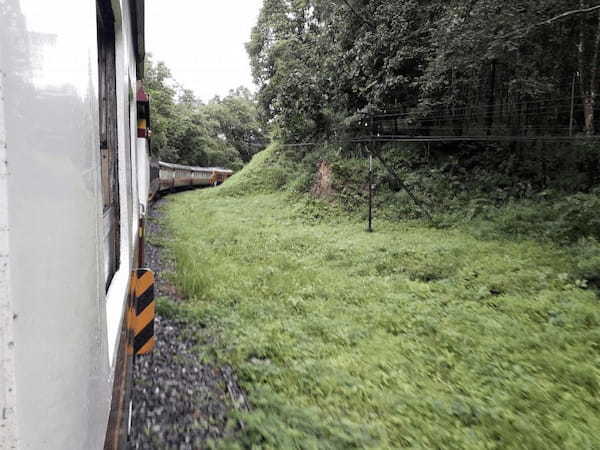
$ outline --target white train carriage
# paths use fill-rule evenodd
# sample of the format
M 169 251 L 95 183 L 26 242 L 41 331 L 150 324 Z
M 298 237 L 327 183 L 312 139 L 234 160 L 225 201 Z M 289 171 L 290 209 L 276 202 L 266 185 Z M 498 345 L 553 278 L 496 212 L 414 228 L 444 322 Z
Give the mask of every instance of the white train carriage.
M 149 161 L 147 135 L 147 100 L 142 87 L 144 52 L 144 0 L 2 0 L 0 10 L 0 449 L 86 450 L 118 448 L 123 442 L 127 420 L 127 369 L 132 353 L 131 329 L 138 326 L 132 318 L 132 290 L 144 291 L 150 284 L 148 277 L 132 285 L 139 266 L 140 228 L 149 196 Z M 152 346 L 148 339 L 145 350 Z

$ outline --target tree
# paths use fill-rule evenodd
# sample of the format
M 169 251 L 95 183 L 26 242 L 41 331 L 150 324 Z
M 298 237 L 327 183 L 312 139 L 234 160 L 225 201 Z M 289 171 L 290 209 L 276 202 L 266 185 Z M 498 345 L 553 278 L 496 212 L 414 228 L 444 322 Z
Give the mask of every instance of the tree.
M 236 149 L 243 161 L 247 163 L 257 151 L 264 147 L 265 137 L 259 118 L 254 98 L 248 89 L 240 87 L 235 90 L 230 91 L 229 95 L 222 99 L 216 98 L 210 102 L 206 109 L 207 113 L 218 123 L 218 130 L 225 137 L 225 141 Z
M 151 98 L 152 141 L 152 151 L 154 155 L 160 155 L 161 149 L 164 151 L 169 145 L 167 137 L 167 131 L 170 122 L 174 116 L 174 102 L 175 90 L 171 85 L 171 73 L 167 66 L 162 62 L 154 64 L 150 55 L 146 57 L 145 80 L 145 88 Z M 170 149 L 171 157 L 174 149 Z
M 594 111 L 598 89 L 598 68 L 600 48 L 600 9 L 595 16 L 586 16 L 582 15 L 579 25 L 579 41 L 577 45 L 578 71 L 579 84 L 584 108 L 585 130 L 588 135 L 594 134 Z M 583 9 L 590 6 L 585 0 L 580 0 L 580 8 Z
M 241 87 L 232 91 L 223 100 L 216 98 L 207 105 L 195 97 L 194 93 L 174 81 L 168 67 L 162 62 L 155 64 L 149 56 L 146 65 L 146 89 L 151 96 L 152 142 L 153 153 L 159 158 L 168 162 L 199 166 L 222 166 L 236 170 L 241 168 L 244 162 L 248 162 L 254 153 L 262 148 L 265 139 L 259 119 L 255 99 L 248 89 Z
M 565 133 L 568 128 L 572 76 L 579 72 L 581 99 L 576 106 L 576 126 L 590 134 L 594 131 L 594 113 L 598 84 L 598 53 L 600 45 L 600 8 L 592 7 L 588 0 L 578 0 L 580 9 L 566 9 L 564 0 L 459 0 L 450 2 L 442 0 L 266 0 L 247 46 L 255 80 L 259 87 L 258 102 L 266 119 L 276 125 L 284 139 L 295 142 L 315 136 L 324 137 L 360 132 L 355 124 L 362 114 L 383 113 L 396 116 L 386 123 L 387 130 L 407 134 L 498 134 L 539 135 Z

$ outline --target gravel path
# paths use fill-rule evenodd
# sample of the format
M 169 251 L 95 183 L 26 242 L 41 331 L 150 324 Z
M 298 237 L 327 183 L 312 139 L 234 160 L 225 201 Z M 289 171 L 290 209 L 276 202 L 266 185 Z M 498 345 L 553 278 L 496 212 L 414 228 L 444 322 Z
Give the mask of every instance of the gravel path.
M 212 366 L 201 361 L 204 350 L 197 337 L 207 332 L 189 323 L 164 317 L 157 317 L 156 325 L 157 347 L 150 355 L 136 358 L 134 374 L 132 425 L 130 448 L 146 450 L 163 449 L 193 450 L 205 448 L 213 441 L 240 430 L 241 424 L 237 423 L 227 427 L 229 411 L 236 408 L 246 408 L 246 400 L 231 368 Z M 160 248 L 148 243 L 161 234 L 159 222 L 162 200 L 154 204 L 146 224 L 147 240 L 145 251 L 146 264 L 156 272 L 156 297 L 163 296 L 176 300 L 180 300 L 173 286 L 165 280 L 164 273 L 173 270 L 173 266 L 165 257 L 161 258 Z

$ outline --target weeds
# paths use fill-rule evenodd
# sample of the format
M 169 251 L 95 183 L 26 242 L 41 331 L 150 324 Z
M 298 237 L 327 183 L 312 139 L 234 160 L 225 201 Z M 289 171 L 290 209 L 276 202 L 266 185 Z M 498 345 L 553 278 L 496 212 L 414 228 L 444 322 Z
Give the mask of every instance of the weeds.
M 261 171 L 274 155 L 266 151 L 220 189 L 180 194 L 167 206 L 167 222 L 174 238 L 166 244 L 177 262 L 175 281 L 189 299 L 185 312 L 220 337 L 213 345 L 218 358 L 236 368 L 253 405 L 249 413 L 238 413 L 246 426 L 238 440 L 219 444 L 233 448 L 593 448 L 600 446 L 600 383 L 600 317 L 598 298 L 585 280 L 596 274 L 599 254 L 596 241 L 581 241 L 578 247 L 564 249 L 524 237 L 519 240 L 476 236 L 477 222 L 467 227 L 434 228 L 415 221 L 378 221 L 376 234 L 363 233 L 363 225 L 340 204 L 320 202 L 273 190 L 285 188 L 287 170 Z M 584 264 L 578 257 L 586 250 L 591 254 Z

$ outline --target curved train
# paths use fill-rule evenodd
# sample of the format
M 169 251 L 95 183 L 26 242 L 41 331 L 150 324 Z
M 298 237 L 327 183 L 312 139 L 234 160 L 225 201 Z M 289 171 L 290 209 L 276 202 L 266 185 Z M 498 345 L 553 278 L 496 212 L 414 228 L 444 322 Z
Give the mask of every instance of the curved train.
M 216 186 L 221 184 L 234 173 L 233 171 L 222 168 L 209 168 L 197 167 L 174 164 L 163 162 L 151 163 L 150 197 L 154 197 L 159 192 L 168 190 L 172 191 L 178 188 L 182 188 L 200 186 Z
M 144 269 L 143 252 L 144 216 L 155 194 L 185 187 L 221 184 L 232 172 L 222 169 L 190 167 L 151 162 L 149 148 L 150 100 L 144 89 L 144 0 L 5 0 L 0 2 L 0 448 L 13 450 L 118 449 L 125 446 L 128 429 L 130 375 L 134 354 L 150 351 L 153 345 L 152 273 Z

